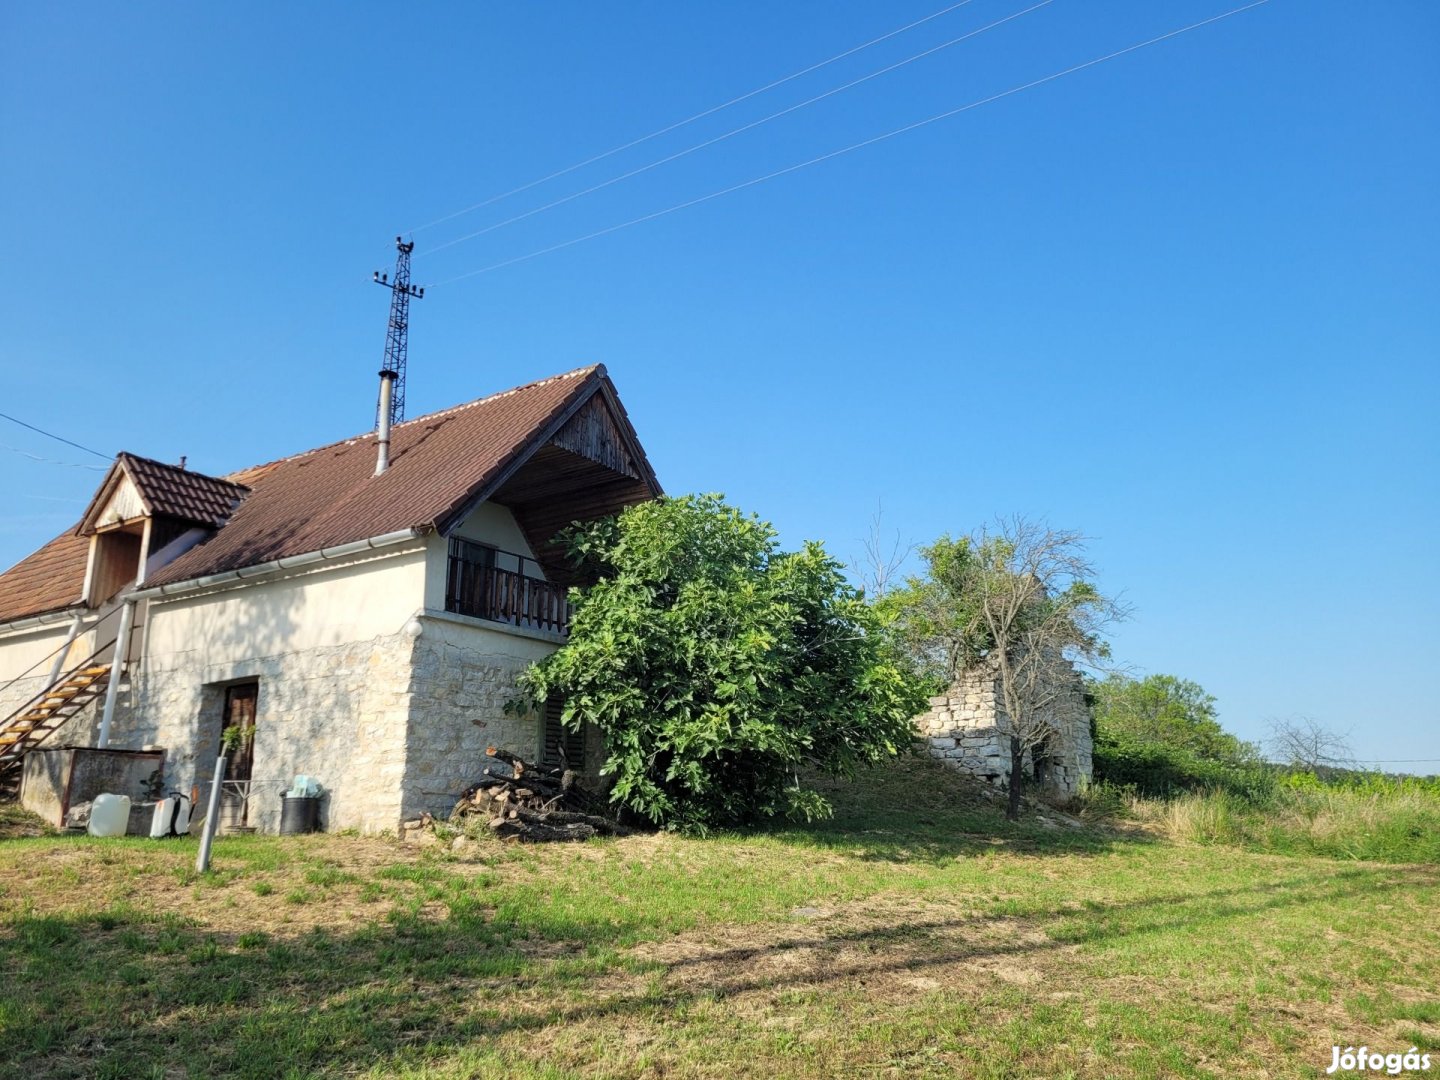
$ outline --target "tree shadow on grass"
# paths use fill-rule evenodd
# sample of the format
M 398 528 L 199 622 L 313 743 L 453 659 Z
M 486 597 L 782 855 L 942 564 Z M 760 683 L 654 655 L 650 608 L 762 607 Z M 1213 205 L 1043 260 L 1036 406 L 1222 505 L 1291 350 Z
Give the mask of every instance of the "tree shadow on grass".
M 940 864 L 954 859 L 1001 850 L 1031 854 L 1100 855 L 1130 846 L 1157 842 L 1153 833 L 1116 824 L 1076 824 L 1074 817 L 1029 801 L 1019 822 L 1004 818 L 1004 798 L 989 786 L 920 755 L 909 755 L 860 772 L 850 780 L 811 775 L 804 780 L 832 802 L 833 817 L 803 825 L 778 824 L 765 830 L 767 835 L 784 843 L 835 850 L 865 861 Z
M 258 934 L 214 934 L 179 919 L 118 910 L 86 916 L 19 917 L 0 936 L 0 1075 L 63 1077 L 269 1077 L 350 1075 L 369 1068 L 386 1074 L 463 1050 L 492 1055 L 496 1068 L 525 1071 L 527 1039 L 553 1028 L 590 1021 L 642 1024 L 695 1003 L 793 987 L 853 986 L 889 974 L 1040 956 L 1060 950 L 1205 930 L 1221 935 L 1232 921 L 1313 905 L 1343 906 L 1370 895 L 1434 891 L 1440 872 L 1350 867 L 1252 885 L 1082 905 L 1024 904 L 1007 910 L 895 924 L 786 926 L 761 943 L 650 960 L 620 951 L 646 934 L 642 918 L 563 917 L 542 906 L 497 913 L 479 896 L 457 888 L 447 898 L 444 918 L 403 911 L 349 933 L 316 930 L 289 941 Z M 800 966 L 768 962 L 798 950 L 813 953 L 815 962 Z

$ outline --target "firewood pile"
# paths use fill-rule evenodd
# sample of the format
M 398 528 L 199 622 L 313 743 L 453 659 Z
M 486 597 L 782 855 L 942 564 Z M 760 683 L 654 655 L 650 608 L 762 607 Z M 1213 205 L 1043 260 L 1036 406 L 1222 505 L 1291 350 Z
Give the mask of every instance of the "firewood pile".
M 623 836 L 632 832 L 607 815 L 607 803 L 581 786 L 577 772 L 569 768 L 539 766 L 492 745 L 486 752 L 489 763 L 482 771 L 482 779 L 461 796 L 450 816 L 451 825 L 463 825 L 468 817 L 481 816 L 496 836 L 511 841 L 539 842 L 585 840 L 598 835 Z

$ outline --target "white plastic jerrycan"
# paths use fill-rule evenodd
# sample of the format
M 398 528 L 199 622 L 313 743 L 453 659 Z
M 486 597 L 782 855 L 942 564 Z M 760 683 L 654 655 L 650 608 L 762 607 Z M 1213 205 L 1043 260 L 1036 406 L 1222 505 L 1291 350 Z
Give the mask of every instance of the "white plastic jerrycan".
M 93 801 L 88 828 L 89 835 L 100 837 L 122 837 L 126 835 L 130 808 L 130 800 L 127 796 L 105 793 L 96 796 Z

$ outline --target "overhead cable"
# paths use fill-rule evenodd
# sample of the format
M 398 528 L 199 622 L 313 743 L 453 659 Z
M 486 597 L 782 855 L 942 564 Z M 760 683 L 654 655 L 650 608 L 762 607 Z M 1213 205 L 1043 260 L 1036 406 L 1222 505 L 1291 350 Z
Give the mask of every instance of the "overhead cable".
M 710 116 L 872 47 L 967 5 L 972 0 L 960 0 L 945 8 L 800 70 L 683 119 L 500 194 L 496 195 L 408 231 L 412 234 L 435 226 L 521 193 Z
M 107 455 L 52 433 L 36 426 L 4 413 L 0 413 L 0 417 L 33 431 L 70 446 L 94 455 L 107 461 L 111 461 L 111 455 Z
M 97 465 L 69 462 L 47 458 L 7 444 L 0 444 L 0 448 L 27 458 L 36 462 L 69 467 L 100 471 L 104 471 L 107 467 Z
M 1264 5 L 1271 0 L 1254 0 L 1247 4 L 986 97 L 813 158 L 615 225 L 427 285 L 427 288 L 441 287 L 471 277 L 491 272 L 548 254 L 683 210 L 838 157 L 1065 77 Z
M 822 93 L 756 120 L 666 156 L 575 193 L 430 248 L 424 255 L 429 255 L 502 228 L 555 208 L 666 164 L 792 113 L 987 32 L 1022 16 L 1049 5 L 1054 0 L 1041 0 L 1031 6 Z

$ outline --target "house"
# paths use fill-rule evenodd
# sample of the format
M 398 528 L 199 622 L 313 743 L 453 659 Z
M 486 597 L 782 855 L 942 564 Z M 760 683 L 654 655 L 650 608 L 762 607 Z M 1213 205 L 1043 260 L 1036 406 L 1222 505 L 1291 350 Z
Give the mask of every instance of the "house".
M 554 705 L 540 715 L 507 713 L 519 673 L 565 641 L 572 572 L 555 537 L 569 522 L 603 517 L 662 492 L 604 367 L 594 365 L 395 425 L 363 435 L 218 478 L 123 452 L 116 458 L 79 523 L 0 576 L 0 779 L 13 780 L 24 755 L 65 744 L 163 752 L 165 787 L 207 786 L 225 727 L 251 729 L 234 762 L 232 821 L 270 832 L 278 826 L 281 792 L 298 773 L 316 777 L 325 790 L 324 823 L 330 829 L 384 830 L 424 811 L 448 812 L 456 794 L 473 782 L 487 744 L 531 757 L 577 756 L 593 769 L 599 748 L 561 730 Z

